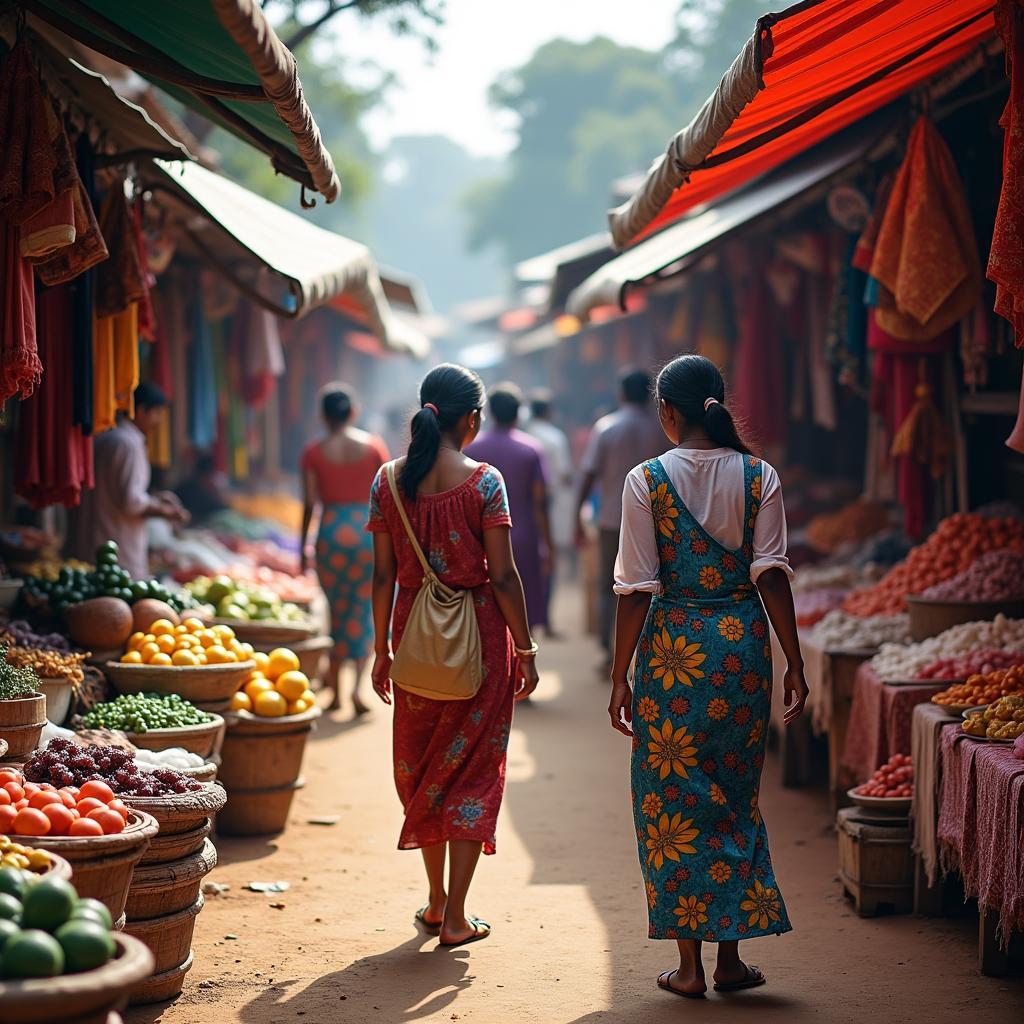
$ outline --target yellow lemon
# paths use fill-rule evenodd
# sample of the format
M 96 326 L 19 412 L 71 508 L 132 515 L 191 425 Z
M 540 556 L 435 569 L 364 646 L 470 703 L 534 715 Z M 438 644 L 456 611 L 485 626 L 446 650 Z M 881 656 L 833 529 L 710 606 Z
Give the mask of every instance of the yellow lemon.
M 176 666 L 183 666 L 194 667 L 198 665 L 199 661 L 197 656 L 192 650 L 183 648 L 175 651 L 171 657 L 172 664 Z
M 120 659 L 122 663 L 131 664 L 142 664 L 142 656 L 138 650 L 129 650 Z
M 200 647 L 195 649 L 199 660 L 199 665 L 204 665 L 208 664 L 208 659 L 205 650 Z
M 180 636 L 187 634 L 189 631 L 188 627 L 183 624 L 179 624 L 174 630 L 175 635 Z
M 145 634 L 141 632 L 134 632 L 128 640 L 127 647 L 127 651 L 137 651 L 145 641 Z
M 252 703 L 255 714 L 265 717 L 281 717 L 287 713 L 287 702 L 283 696 L 275 690 L 269 689 L 258 694 Z
M 220 624 L 213 627 L 213 632 L 223 641 L 227 641 L 235 639 L 235 633 L 228 625 Z
M 149 663 L 150 665 L 157 666 L 168 666 L 172 665 L 172 657 L 168 654 L 163 652 L 159 652 L 153 656 Z
M 145 642 L 139 650 L 141 661 L 146 664 L 151 663 L 153 657 L 160 653 L 160 649 L 155 642 Z
M 248 660 L 254 657 L 254 646 L 250 643 L 246 642 L 240 644 L 241 651 L 240 656 L 244 655 L 244 660 Z
M 190 617 L 185 619 L 182 625 L 189 633 L 198 633 L 205 629 L 204 623 L 199 619 L 195 617 Z
M 300 698 L 302 700 L 311 708 L 316 702 L 316 697 L 314 693 L 311 689 L 307 689 Z
M 176 649 L 176 637 L 172 634 L 161 634 L 157 636 L 156 644 L 160 652 L 170 654 Z
M 273 684 L 265 678 L 260 677 L 251 680 L 244 685 L 243 690 L 250 700 L 255 701 L 259 694 L 273 689 Z
M 213 645 L 206 649 L 207 658 L 211 664 L 224 664 L 237 662 L 237 655 L 220 645 Z
M 143 643 L 154 643 L 156 640 L 156 636 L 150 632 L 145 634 L 143 639 Z
M 250 712 L 253 710 L 253 703 L 249 696 L 244 691 L 238 691 L 231 697 L 231 710 L 236 711 L 242 710 Z
M 278 648 L 269 653 L 269 663 L 266 672 L 268 678 L 274 680 L 286 672 L 299 670 L 300 664 L 298 657 L 290 650 L 283 648 Z
M 301 714 L 308 710 L 308 706 L 305 701 L 298 699 L 300 700 L 290 701 L 287 706 L 287 714 L 292 715 Z
M 254 652 L 251 657 L 256 666 L 256 670 L 261 673 L 265 673 L 269 665 L 269 655 L 264 652 Z
M 205 629 L 197 634 L 203 647 L 208 649 L 212 646 L 219 644 L 219 639 L 215 633 L 211 630 Z
M 275 680 L 275 688 L 290 702 L 299 700 L 304 692 L 309 688 L 309 678 L 300 671 L 288 671 L 283 673 Z
M 162 635 L 173 634 L 175 626 L 169 619 L 158 619 L 150 625 L 150 633 L 157 637 Z

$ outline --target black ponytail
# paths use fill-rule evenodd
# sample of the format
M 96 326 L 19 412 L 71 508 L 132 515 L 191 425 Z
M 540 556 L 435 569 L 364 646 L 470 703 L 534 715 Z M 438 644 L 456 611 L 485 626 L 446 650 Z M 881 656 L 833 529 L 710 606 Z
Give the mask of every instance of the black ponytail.
M 411 440 L 400 476 L 400 486 L 406 496 L 414 501 L 420 484 L 435 463 L 443 433 L 452 429 L 466 413 L 481 409 L 484 403 L 484 389 L 482 381 L 476 373 L 459 365 L 447 363 L 438 366 L 427 374 L 421 383 L 419 395 L 421 407 L 411 420 Z
M 335 382 L 325 386 L 321 393 L 321 412 L 326 422 L 333 428 L 342 426 L 350 421 L 355 404 L 355 394 L 345 383 Z
M 710 439 L 720 447 L 731 448 L 743 454 L 751 454 L 751 448 L 741 436 L 731 414 L 725 405 L 725 384 L 721 373 L 714 363 L 701 355 L 689 354 L 675 358 L 663 367 L 658 376 L 655 389 L 656 397 L 676 409 L 689 424 L 703 427 Z

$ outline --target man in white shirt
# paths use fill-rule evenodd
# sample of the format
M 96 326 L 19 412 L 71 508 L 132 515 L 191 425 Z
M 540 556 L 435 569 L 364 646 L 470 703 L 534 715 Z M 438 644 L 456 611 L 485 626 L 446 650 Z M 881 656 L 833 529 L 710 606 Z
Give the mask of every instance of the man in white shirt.
M 577 511 L 578 537 L 584 537 L 583 510 L 596 484 L 599 495 L 599 505 L 596 520 L 599 536 L 599 630 L 610 664 L 615 603 L 613 591 L 615 566 L 622 515 L 622 493 L 627 474 L 637 465 L 666 451 L 671 447 L 655 413 L 651 397 L 651 378 L 645 371 L 634 369 L 624 372 L 620 380 L 620 408 L 597 421 L 591 433 L 582 463 L 583 477 L 578 496 Z
M 574 524 L 573 519 L 573 469 L 569 442 L 565 433 L 552 422 L 553 395 L 549 389 L 541 388 L 532 392 L 530 398 L 530 420 L 521 428 L 533 437 L 543 449 L 548 472 L 549 516 L 551 537 L 555 549 L 551 572 L 546 579 L 548 610 L 548 635 L 554 635 L 550 606 L 557 561 L 561 561 L 563 567 L 570 565 L 573 554 Z

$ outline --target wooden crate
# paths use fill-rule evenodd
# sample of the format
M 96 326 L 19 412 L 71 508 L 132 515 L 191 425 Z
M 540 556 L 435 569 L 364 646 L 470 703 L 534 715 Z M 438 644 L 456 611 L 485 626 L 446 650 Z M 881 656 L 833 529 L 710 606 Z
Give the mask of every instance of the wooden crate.
M 913 907 L 914 885 L 914 861 L 911 849 L 912 833 L 908 818 L 883 819 L 871 816 L 859 808 L 844 808 L 837 813 L 836 826 L 838 842 L 840 880 L 845 891 L 853 900 L 856 911 L 860 916 L 874 916 L 885 909 L 895 913 L 909 913 Z

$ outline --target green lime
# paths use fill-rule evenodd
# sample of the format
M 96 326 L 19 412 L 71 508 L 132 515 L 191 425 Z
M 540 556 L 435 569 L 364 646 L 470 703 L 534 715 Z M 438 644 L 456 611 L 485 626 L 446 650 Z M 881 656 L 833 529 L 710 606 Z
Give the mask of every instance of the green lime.
M 95 921 L 101 924 L 108 930 L 113 926 L 112 917 L 108 908 L 101 901 L 91 898 L 80 898 L 71 916 L 72 921 L 78 920 Z
M 4 945 L 0 962 L 0 970 L 6 979 L 55 977 L 63 973 L 65 957 L 61 946 L 54 937 L 41 930 L 26 930 L 10 937 Z
M 91 970 L 105 965 L 115 954 L 115 946 L 109 930 L 97 922 L 82 920 L 72 920 L 60 927 L 55 935 L 64 953 L 66 971 L 70 973 Z
M 22 926 L 26 928 L 38 928 L 52 932 L 70 919 L 78 901 L 77 895 L 72 885 L 65 880 L 43 878 L 27 890 L 22 905 Z
M 11 920 L 4 919 L 0 919 L 0 953 L 8 940 L 14 935 L 21 933 L 21 929 L 18 924 Z
M 0 896 L 0 919 L 20 921 L 23 911 L 23 905 L 18 899 L 8 893 L 2 893 Z
M 26 879 L 21 869 L 13 867 L 0 868 L 0 893 L 5 893 L 20 901 L 26 888 Z

